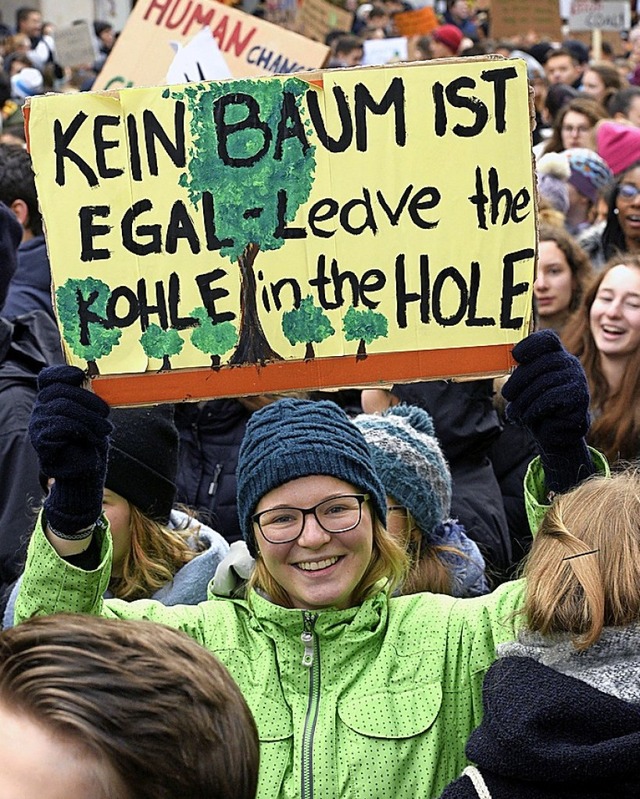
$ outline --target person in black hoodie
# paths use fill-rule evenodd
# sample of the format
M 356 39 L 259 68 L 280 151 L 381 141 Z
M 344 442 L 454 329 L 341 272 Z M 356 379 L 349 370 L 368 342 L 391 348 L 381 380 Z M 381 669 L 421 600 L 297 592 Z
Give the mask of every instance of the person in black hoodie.
M 32 407 L 37 393 L 37 376 L 43 367 L 63 362 L 58 331 L 50 315 L 43 311 L 33 311 L 10 321 L 3 316 L 3 309 L 10 281 L 16 269 L 18 248 L 22 235 L 22 229 L 16 217 L 8 207 L 0 202 L 0 611 L 6 601 L 5 591 L 21 573 L 29 535 L 35 522 L 37 508 L 41 503 L 43 491 L 39 481 L 39 466 L 37 457 L 30 442 L 27 430 Z
M 461 777 L 446 788 L 440 799 L 561 799 L 568 796 L 583 799 L 623 799 L 637 796 L 640 782 L 640 540 L 640 472 L 629 469 L 611 478 L 593 478 L 556 499 L 542 522 L 524 571 L 527 579 L 523 617 L 526 621 L 516 641 L 498 647 L 499 658 L 486 674 L 483 689 L 484 719 L 468 740 L 466 755 L 476 765 L 466 768 Z

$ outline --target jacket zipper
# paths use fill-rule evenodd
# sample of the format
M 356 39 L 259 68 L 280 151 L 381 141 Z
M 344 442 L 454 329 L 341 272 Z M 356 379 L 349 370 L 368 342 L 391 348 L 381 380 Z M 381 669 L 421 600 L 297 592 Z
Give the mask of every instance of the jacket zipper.
M 216 464 L 213 475 L 212 479 L 208 487 L 207 493 L 209 497 L 209 509 L 212 510 L 215 500 L 218 488 L 219 479 L 223 466 L 222 464 Z
M 319 642 L 314 633 L 314 629 L 318 615 L 305 611 L 303 615 L 303 630 L 301 637 L 304 648 L 302 665 L 309 668 L 309 682 L 308 701 L 302 740 L 301 767 L 301 799 L 313 799 L 313 747 L 315 731 L 319 710 L 320 688 L 320 679 Z

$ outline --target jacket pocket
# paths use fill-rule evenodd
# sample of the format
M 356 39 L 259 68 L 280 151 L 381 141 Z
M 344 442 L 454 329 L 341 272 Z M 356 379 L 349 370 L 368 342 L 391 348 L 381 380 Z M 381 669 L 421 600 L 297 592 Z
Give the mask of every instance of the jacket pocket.
M 388 691 L 350 693 L 339 701 L 338 714 L 342 722 L 350 729 L 358 734 L 372 738 L 391 739 L 411 738 L 419 735 L 429 729 L 437 718 L 442 702 L 442 688 L 439 681 L 415 686 L 403 691 L 392 692 Z
M 293 753 L 293 725 L 291 713 L 285 704 L 263 695 L 254 703 L 249 703 L 257 726 L 260 743 L 260 763 L 258 795 L 272 797 L 283 794 L 283 785 L 288 776 L 291 777 Z

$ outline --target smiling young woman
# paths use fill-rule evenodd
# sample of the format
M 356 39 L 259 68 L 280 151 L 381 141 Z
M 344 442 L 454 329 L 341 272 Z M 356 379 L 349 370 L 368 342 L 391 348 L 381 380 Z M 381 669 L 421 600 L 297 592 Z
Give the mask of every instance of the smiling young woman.
M 564 340 L 568 350 L 580 358 L 589 382 L 593 420 L 589 435 L 590 443 L 605 453 L 610 462 L 634 460 L 640 455 L 640 324 L 640 255 L 622 254 L 611 259 L 589 288 L 579 309 L 566 326 Z
M 165 606 L 156 601 L 103 600 L 112 560 L 112 543 L 101 505 L 107 436 L 89 436 L 110 409 L 82 386 L 84 374 L 73 366 L 46 372 L 32 420 L 33 441 L 44 471 L 54 476 L 58 490 L 48 498 L 33 535 L 16 611 L 17 622 L 33 615 L 70 611 L 128 619 L 148 619 L 181 629 L 220 658 L 238 684 L 255 718 L 260 740 L 259 798 L 326 797 L 355 798 L 374 795 L 379 799 L 411 799 L 436 796 L 465 765 L 464 743 L 482 715 L 481 680 L 494 659 L 497 643 L 514 638 L 523 588 L 519 582 L 502 585 L 493 594 L 463 601 L 450 596 L 425 593 L 397 596 L 407 570 L 407 552 L 386 530 L 387 496 L 362 433 L 336 404 L 286 398 L 256 411 L 248 422 L 238 458 L 238 515 L 247 550 L 257 561 L 245 596 L 217 597 L 196 605 Z M 553 394 L 542 361 L 553 360 L 553 379 L 561 380 L 560 395 L 550 406 L 554 430 L 559 423 L 563 433 L 561 473 L 571 486 L 586 464 L 588 475 L 594 468 L 583 441 L 588 401 L 585 380 L 577 360 L 564 351 L 552 331 L 541 331 L 520 344 L 513 356 L 522 360 L 521 382 L 537 398 Z M 529 482 L 532 518 L 543 514 L 542 499 L 553 486 L 540 467 Z M 524 414 L 529 403 L 515 387 L 511 403 Z M 532 421 L 542 431 L 546 406 L 537 402 Z M 67 464 L 84 460 L 81 478 L 70 479 Z M 567 452 L 580 451 L 574 469 L 567 467 Z M 80 441 L 76 428 L 88 431 Z M 52 531 L 51 518 L 60 520 Z

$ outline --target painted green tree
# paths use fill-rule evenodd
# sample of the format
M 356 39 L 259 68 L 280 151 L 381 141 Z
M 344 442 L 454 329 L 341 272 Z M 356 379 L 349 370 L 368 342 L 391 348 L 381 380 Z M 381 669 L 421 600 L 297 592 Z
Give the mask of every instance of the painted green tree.
M 220 356 L 236 346 L 238 339 L 237 330 L 231 322 L 227 321 L 216 323 L 210 317 L 205 307 L 198 307 L 191 312 L 190 316 L 198 320 L 199 324 L 191 333 L 191 341 L 196 348 L 205 353 L 210 355 L 211 361 L 211 368 L 215 370 L 220 368 Z
M 184 342 L 177 330 L 171 328 L 164 330 L 158 325 L 152 322 L 142 334 L 140 340 L 141 345 L 145 353 L 148 357 L 162 360 L 162 365 L 159 371 L 167 371 L 171 370 L 170 356 L 179 354 L 183 347 Z
M 238 264 L 241 280 L 239 337 L 237 346 L 230 359 L 231 364 L 256 363 L 282 359 L 266 338 L 258 312 L 254 263 L 259 251 L 278 250 L 291 233 L 285 227 L 294 221 L 298 209 L 309 198 L 315 167 L 315 147 L 309 143 L 311 124 L 309 118 L 303 119 L 302 99 L 309 87 L 308 83 L 292 76 L 281 81 L 243 79 L 186 87 L 183 93 L 170 93 L 173 99 L 185 99 L 191 113 L 191 129 L 193 144 L 180 184 L 187 188 L 192 204 L 204 203 L 203 194 L 213 198 L 212 211 L 221 255 Z
M 55 290 L 57 310 L 62 329 L 63 339 L 76 356 L 87 361 L 87 373 L 92 377 L 100 373 L 96 361 L 109 354 L 118 343 L 121 336 L 120 330 L 108 324 L 106 309 L 111 292 L 110 287 L 101 280 L 91 277 L 81 279 L 71 278 Z
M 357 352 L 356 359 L 361 360 L 367 357 L 366 345 L 371 344 L 375 339 L 388 336 L 388 321 L 385 316 L 370 309 L 360 311 L 350 306 L 345 315 L 343 321 L 343 332 L 347 341 L 360 340 Z
M 282 329 L 285 336 L 292 346 L 298 343 L 306 343 L 306 348 L 304 359 L 309 360 L 315 358 L 314 343 L 320 343 L 334 334 L 335 330 L 321 307 L 314 305 L 314 298 L 310 295 L 301 300 L 298 307 L 284 313 L 282 319 Z

